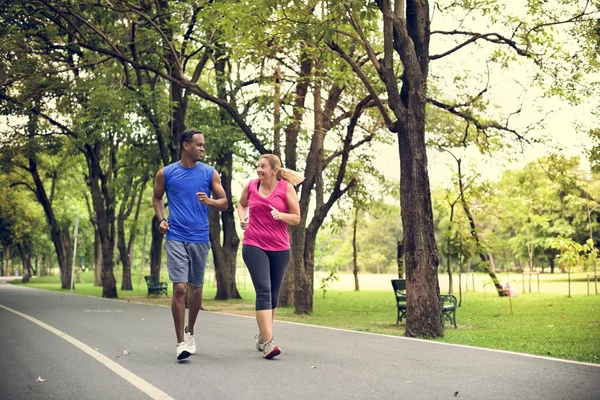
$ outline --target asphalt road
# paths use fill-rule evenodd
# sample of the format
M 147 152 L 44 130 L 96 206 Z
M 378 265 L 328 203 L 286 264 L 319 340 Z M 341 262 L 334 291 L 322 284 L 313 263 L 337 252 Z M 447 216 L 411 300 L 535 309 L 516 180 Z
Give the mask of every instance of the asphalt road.
M 255 350 L 253 337 L 257 331 L 255 319 L 201 311 L 196 328 L 197 353 L 187 361 L 177 362 L 175 358 L 175 337 L 169 308 L 37 290 L 0 283 L 0 399 L 208 399 L 476 399 L 567 399 L 571 400 L 600 399 L 600 365 L 587 364 L 406 338 L 338 330 L 276 321 L 274 326 L 277 344 L 282 348 L 282 356 L 267 361 Z

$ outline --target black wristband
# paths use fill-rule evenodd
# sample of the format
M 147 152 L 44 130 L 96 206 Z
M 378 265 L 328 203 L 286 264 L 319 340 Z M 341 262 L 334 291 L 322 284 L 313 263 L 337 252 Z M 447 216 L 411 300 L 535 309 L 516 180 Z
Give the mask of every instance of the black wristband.
M 167 221 L 167 222 L 169 221 L 165 218 L 161 218 L 158 222 L 159 226 L 160 225 L 162 221 Z

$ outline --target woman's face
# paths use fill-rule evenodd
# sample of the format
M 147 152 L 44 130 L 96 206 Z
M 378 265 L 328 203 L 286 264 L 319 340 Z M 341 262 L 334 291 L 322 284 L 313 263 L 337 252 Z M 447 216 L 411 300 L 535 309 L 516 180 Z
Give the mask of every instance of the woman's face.
M 259 179 L 263 180 L 264 178 L 269 179 L 275 177 L 277 173 L 277 170 L 273 169 L 271 166 L 269 161 L 265 158 L 260 158 L 257 164 L 257 172 Z

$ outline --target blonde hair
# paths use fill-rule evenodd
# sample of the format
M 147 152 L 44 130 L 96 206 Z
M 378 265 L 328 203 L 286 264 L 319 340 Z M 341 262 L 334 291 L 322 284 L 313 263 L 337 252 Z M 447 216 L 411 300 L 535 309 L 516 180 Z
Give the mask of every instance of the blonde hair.
M 298 172 L 291 169 L 282 167 L 281 162 L 278 156 L 273 154 L 262 154 L 259 159 L 266 159 L 269 163 L 272 169 L 278 169 L 277 178 L 279 179 L 283 179 L 295 186 L 301 183 L 305 179 L 303 175 Z

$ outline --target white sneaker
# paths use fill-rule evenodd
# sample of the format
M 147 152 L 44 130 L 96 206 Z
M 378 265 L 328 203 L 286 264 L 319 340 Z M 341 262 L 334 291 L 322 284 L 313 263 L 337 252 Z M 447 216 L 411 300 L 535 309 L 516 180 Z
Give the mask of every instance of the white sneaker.
M 270 359 L 282 353 L 279 347 L 273 344 L 273 337 L 270 341 L 262 343 L 263 347 L 263 357 L 267 359 Z
M 195 338 L 194 334 L 190 333 L 187 332 L 187 326 L 184 330 L 185 342 L 187 346 L 189 353 L 193 355 L 194 354 L 196 353 L 196 349 Z
M 183 342 L 178 343 L 177 348 L 177 360 L 183 360 L 189 357 L 190 357 L 191 354 L 188 349 L 187 343 L 185 341 Z
M 256 344 L 256 346 L 257 350 L 262 352 L 264 350 L 264 346 L 262 343 L 262 337 L 260 333 L 259 333 L 254 337 Z

